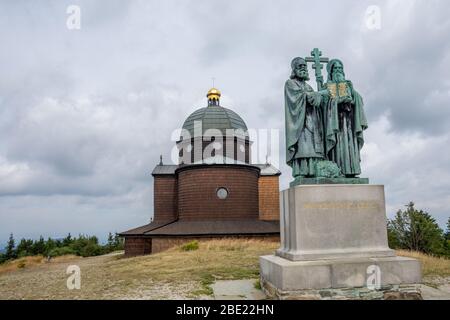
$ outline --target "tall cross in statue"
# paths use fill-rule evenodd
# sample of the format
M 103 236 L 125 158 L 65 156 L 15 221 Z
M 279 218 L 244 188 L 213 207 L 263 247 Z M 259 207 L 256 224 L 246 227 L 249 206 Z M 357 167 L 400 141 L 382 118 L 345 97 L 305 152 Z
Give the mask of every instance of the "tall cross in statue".
M 315 69 L 315 73 L 317 85 L 317 90 L 319 91 L 323 89 L 323 84 L 324 80 L 322 74 L 323 64 L 329 62 L 329 58 L 323 57 L 321 57 L 322 53 L 318 48 L 314 48 L 312 52 L 311 53 L 311 57 L 306 57 L 305 60 L 307 62 L 312 62 L 313 64 L 312 68 Z

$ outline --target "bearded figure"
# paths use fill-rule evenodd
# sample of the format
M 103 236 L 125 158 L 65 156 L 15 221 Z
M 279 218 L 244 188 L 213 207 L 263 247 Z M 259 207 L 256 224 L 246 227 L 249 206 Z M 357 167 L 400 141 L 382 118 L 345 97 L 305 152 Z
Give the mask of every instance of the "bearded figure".
M 358 176 L 361 172 L 360 161 L 360 151 L 364 144 L 363 131 L 368 128 L 363 106 L 363 100 L 359 93 L 354 89 L 351 81 L 345 79 L 344 66 L 340 60 L 334 59 L 327 64 L 328 80 L 326 84 L 328 91 L 328 101 L 325 102 L 325 130 L 326 136 L 325 143 L 326 153 L 328 160 L 335 162 L 341 170 L 342 174 L 349 178 Z
M 291 62 L 292 73 L 290 78 L 286 81 L 284 90 L 285 96 L 286 145 L 286 161 L 288 165 L 292 167 L 292 173 L 295 178 L 302 177 L 314 177 L 316 173 L 315 170 L 315 164 L 319 161 L 325 159 L 323 123 L 323 104 L 322 95 L 314 91 L 310 85 L 305 82 L 309 79 L 306 61 L 302 58 L 296 58 Z

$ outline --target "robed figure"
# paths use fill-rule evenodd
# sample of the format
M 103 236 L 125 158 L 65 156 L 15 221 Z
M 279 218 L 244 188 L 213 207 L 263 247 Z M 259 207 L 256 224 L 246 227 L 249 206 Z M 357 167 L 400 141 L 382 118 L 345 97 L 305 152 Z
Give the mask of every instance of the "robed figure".
M 363 100 L 359 93 L 353 87 L 352 82 L 345 79 L 343 64 L 340 60 L 334 59 L 327 64 L 328 80 L 326 87 L 329 93 L 324 112 L 325 120 L 325 131 L 326 137 L 325 141 L 326 153 L 328 160 L 335 162 L 341 170 L 341 173 L 347 177 L 353 177 L 357 176 L 361 173 L 360 160 L 360 151 L 364 144 L 363 131 L 368 128 L 363 106 Z
M 286 132 L 286 161 L 288 165 L 292 167 L 293 177 L 311 177 L 315 176 L 315 164 L 319 161 L 325 159 L 323 120 L 323 104 L 322 95 L 314 91 L 311 86 L 305 82 L 309 79 L 306 61 L 302 58 L 296 58 L 291 62 L 292 73 L 290 78 L 285 82 L 285 110 Z

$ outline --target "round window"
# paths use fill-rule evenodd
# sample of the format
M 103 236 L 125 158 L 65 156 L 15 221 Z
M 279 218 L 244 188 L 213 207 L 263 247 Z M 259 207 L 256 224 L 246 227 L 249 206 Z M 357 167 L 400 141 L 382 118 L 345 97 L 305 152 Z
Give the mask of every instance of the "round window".
M 222 187 L 221 187 L 217 189 L 216 194 L 219 199 L 226 199 L 228 196 L 228 190 L 226 188 Z

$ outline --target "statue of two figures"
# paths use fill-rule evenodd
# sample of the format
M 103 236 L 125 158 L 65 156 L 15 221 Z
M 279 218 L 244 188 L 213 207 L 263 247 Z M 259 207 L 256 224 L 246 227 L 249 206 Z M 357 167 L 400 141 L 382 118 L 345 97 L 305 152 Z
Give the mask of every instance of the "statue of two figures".
M 315 49 L 311 52 L 312 57 L 303 58 L 297 57 L 291 63 L 292 73 L 285 85 L 286 150 L 286 161 L 291 168 L 295 179 L 290 186 L 301 184 L 367 184 L 369 179 L 357 177 L 361 174 L 360 157 L 360 151 L 364 143 L 363 131 L 368 127 L 364 112 L 362 96 L 354 89 L 352 82 L 345 78 L 343 63 L 337 59 L 322 58 L 319 49 Z M 307 62 L 313 62 L 318 88 L 315 92 L 308 82 L 309 78 Z M 324 85 L 321 70 L 326 62 L 328 78 Z

